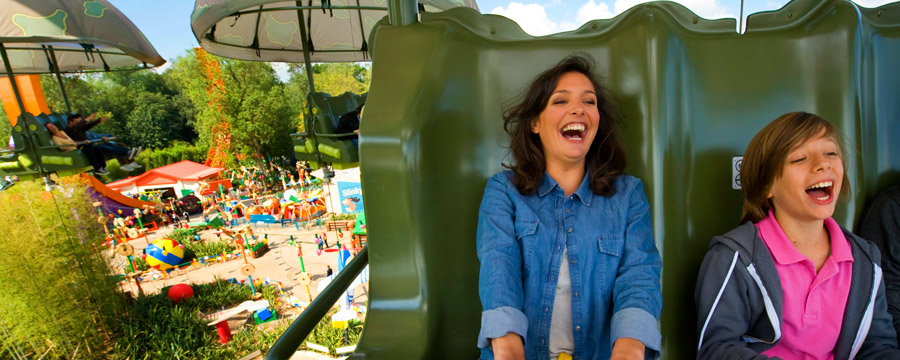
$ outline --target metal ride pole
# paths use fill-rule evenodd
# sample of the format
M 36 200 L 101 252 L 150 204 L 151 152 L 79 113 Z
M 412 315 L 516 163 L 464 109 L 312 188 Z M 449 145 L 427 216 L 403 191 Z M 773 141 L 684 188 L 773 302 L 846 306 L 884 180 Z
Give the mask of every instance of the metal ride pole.
M 0 55 L 4 63 L 7 76 L 9 79 L 18 105 L 21 113 L 22 114 L 26 113 L 26 109 L 19 90 L 8 56 L 5 46 L 0 42 Z M 11 122 L 15 122 L 15 119 L 11 119 L 10 118 Z
M 308 37 L 307 32 L 306 23 L 304 18 L 302 9 L 297 9 L 297 15 L 301 36 L 303 43 L 303 53 L 305 69 L 308 81 L 309 90 L 309 94 L 315 93 L 315 89 L 313 76 Z M 307 114 L 309 115 L 304 117 L 306 133 L 310 135 L 313 140 L 314 149 L 319 166 L 324 165 L 321 156 L 318 150 L 318 141 L 314 129 L 315 125 L 312 112 L 313 104 L 307 101 Z M 302 7 L 302 1 L 296 1 L 297 7 Z
M 61 73 L 58 66 L 58 62 L 52 45 L 47 45 L 51 58 L 51 65 L 58 82 L 62 97 L 66 108 L 67 114 L 71 114 L 72 112 L 68 96 L 66 91 L 62 80 Z
M 404 26 L 412 24 L 418 21 L 417 17 L 418 15 L 418 8 L 416 0 L 389 0 L 388 7 L 389 21 L 391 26 Z
M 13 92 L 20 110 L 20 117 L 27 113 L 16 79 L 10 63 L 6 48 L 1 42 L 0 45 L 0 58 L 4 63 L 7 76 L 10 81 Z M 32 155 L 40 173 L 44 177 L 44 181 L 47 187 L 48 191 L 52 188 L 51 185 L 55 185 L 52 181 L 47 173 L 44 169 L 40 161 L 37 151 L 36 144 L 32 143 L 32 140 L 30 136 L 23 136 L 31 149 Z M 22 127 L 26 134 L 28 134 L 32 131 L 22 124 Z M 9 119 L 11 124 L 16 124 L 17 120 L 15 119 Z M 15 131 L 15 129 L 10 130 Z
M 303 52 L 305 68 L 307 74 L 309 89 L 309 93 L 314 93 L 315 89 L 313 80 L 311 60 L 309 54 L 310 50 L 308 47 L 308 38 L 306 25 L 302 9 L 298 9 L 297 12 L 298 22 L 303 43 Z M 297 7 L 302 7 L 302 1 L 296 1 Z

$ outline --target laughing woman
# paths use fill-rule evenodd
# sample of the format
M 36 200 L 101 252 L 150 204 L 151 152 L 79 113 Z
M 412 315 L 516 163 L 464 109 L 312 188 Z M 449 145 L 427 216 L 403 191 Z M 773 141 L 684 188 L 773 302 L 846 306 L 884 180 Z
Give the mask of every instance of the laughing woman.
M 521 103 L 505 114 L 505 128 L 511 138 L 512 166 L 488 180 L 480 208 L 477 233 L 477 251 L 480 262 L 479 293 L 483 309 L 478 345 L 483 359 L 641 359 L 658 355 L 661 340 L 657 320 L 661 308 L 660 275 L 661 261 L 651 233 L 649 206 L 640 180 L 623 174 L 625 159 L 623 148 L 615 127 L 615 112 L 607 93 L 592 73 L 592 62 L 587 56 L 570 56 L 540 75 L 532 82 Z
M 701 267 L 695 295 L 699 317 L 698 359 L 900 359 L 895 333 L 886 306 L 877 247 L 839 226 L 832 217 L 839 195 L 847 195 L 849 186 L 843 167 L 844 154 L 838 129 L 814 114 L 796 112 L 783 115 L 762 129 L 749 143 L 741 168 L 744 202 L 742 225 L 724 235 L 714 238 Z

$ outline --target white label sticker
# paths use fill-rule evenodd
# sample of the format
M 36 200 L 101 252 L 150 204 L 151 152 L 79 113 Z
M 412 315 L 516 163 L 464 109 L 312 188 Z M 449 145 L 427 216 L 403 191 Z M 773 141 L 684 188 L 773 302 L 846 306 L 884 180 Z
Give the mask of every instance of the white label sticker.
M 741 189 L 740 169 L 743 161 L 743 156 L 734 156 L 732 159 L 732 189 Z

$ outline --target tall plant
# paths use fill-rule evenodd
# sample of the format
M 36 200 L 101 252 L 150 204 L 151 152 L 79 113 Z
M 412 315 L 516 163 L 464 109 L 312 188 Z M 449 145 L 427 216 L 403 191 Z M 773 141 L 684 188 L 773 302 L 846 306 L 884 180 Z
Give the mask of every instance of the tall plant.
M 62 189 L 46 193 L 38 182 L 23 181 L 0 193 L 0 259 L 0 329 L 0 358 L 42 358 L 58 359 L 79 357 L 88 358 L 102 358 L 106 333 L 123 308 L 123 298 L 110 274 L 108 265 L 94 245 L 103 239 L 103 230 L 95 219 L 98 213 L 93 209 L 85 185 L 73 181 L 62 181 Z

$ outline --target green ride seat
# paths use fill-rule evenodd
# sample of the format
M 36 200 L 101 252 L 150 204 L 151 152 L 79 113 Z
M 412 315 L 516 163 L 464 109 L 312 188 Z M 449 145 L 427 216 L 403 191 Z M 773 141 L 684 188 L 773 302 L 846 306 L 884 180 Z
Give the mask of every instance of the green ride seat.
M 741 191 L 733 188 L 733 157 L 741 155 L 754 134 L 782 113 L 801 110 L 817 113 L 843 130 L 850 150 L 844 166 L 853 189 L 833 217 L 841 224 L 852 229 L 866 200 L 900 178 L 900 108 L 895 103 L 900 91 L 900 3 L 876 9 L 861 8 L 848 1 L 794 1 L 777 11 L 751 14 L 745 34 L 735 33 L 735 19 L 704 20 L 678 4 L 664 2 L 640 4 L 613 19 L 588 22 L 573 32 L 534 38 L 506 18 L 459 8 L 435 14 L 421 14 L 421 21 L 401 28 L 382 24 L 374 33 L 373 78 L 361 133 L 361 172 L 367 219 L 370 278 L 368 312 L 364 331 L 352 359 L 474 359 L 482 309 L 478 295 L 479 264 L 475 248 L 476 221 L 485 183 L 508 160 L 501 113 L 535 76 L 569 54 L 582 50 L 593 56 L 622 113 L 620 128 L 628 154 L 627 173 L 642 178 L 650 204 L 655 239 L 663 259 L 662 285 L 664 301 L 661 325 L 664 358 L 677 359 L 695 357 L 697 342 L 693 294 L 698 268 L 712 238 L 738 225 L 742 203 Z
M 87 158 L 80 150 L 62 151 L 51 142 L 51 135 L 42 124 L 51 120 L 45 113 L 36 117 L 28 113 L 24 113 L 19 116 L 16 126 L 12 128 L 12 136 L 16 146 L 15 150 L 0 152 L 0 172 L 0 176 L 18 176 L 20 180 L 28 180 L 42 176 L 40 170 L 41 166 L 48 173 L 56 173 L 62 177 L 88 171 L 92 168 Z M 37 145 L 32 148 L 31 144 Z
M 316 154 L 320 154 L 323 162 L 331 163 L 334 168 L 339 169 L 349 168 L 358 166 L 359 158 L 357 146 L 353 145 L 352 140 L 345 138 L 355 135 L 355 133 L 338 134 L 335 132 L 340 116 L 357 108 L 359 104 L 364 103 L 366 94 L 359 95 L 347 92 L 338 96 L 332 96 L 326 93 L 318 92 L 309 94 L 308 100 L 313 106 L 313 133 L 308 128 L 306 134 L 294 136 L 293 140 L 295 155 L 298 160 L 315 162 L 318 160 Z

